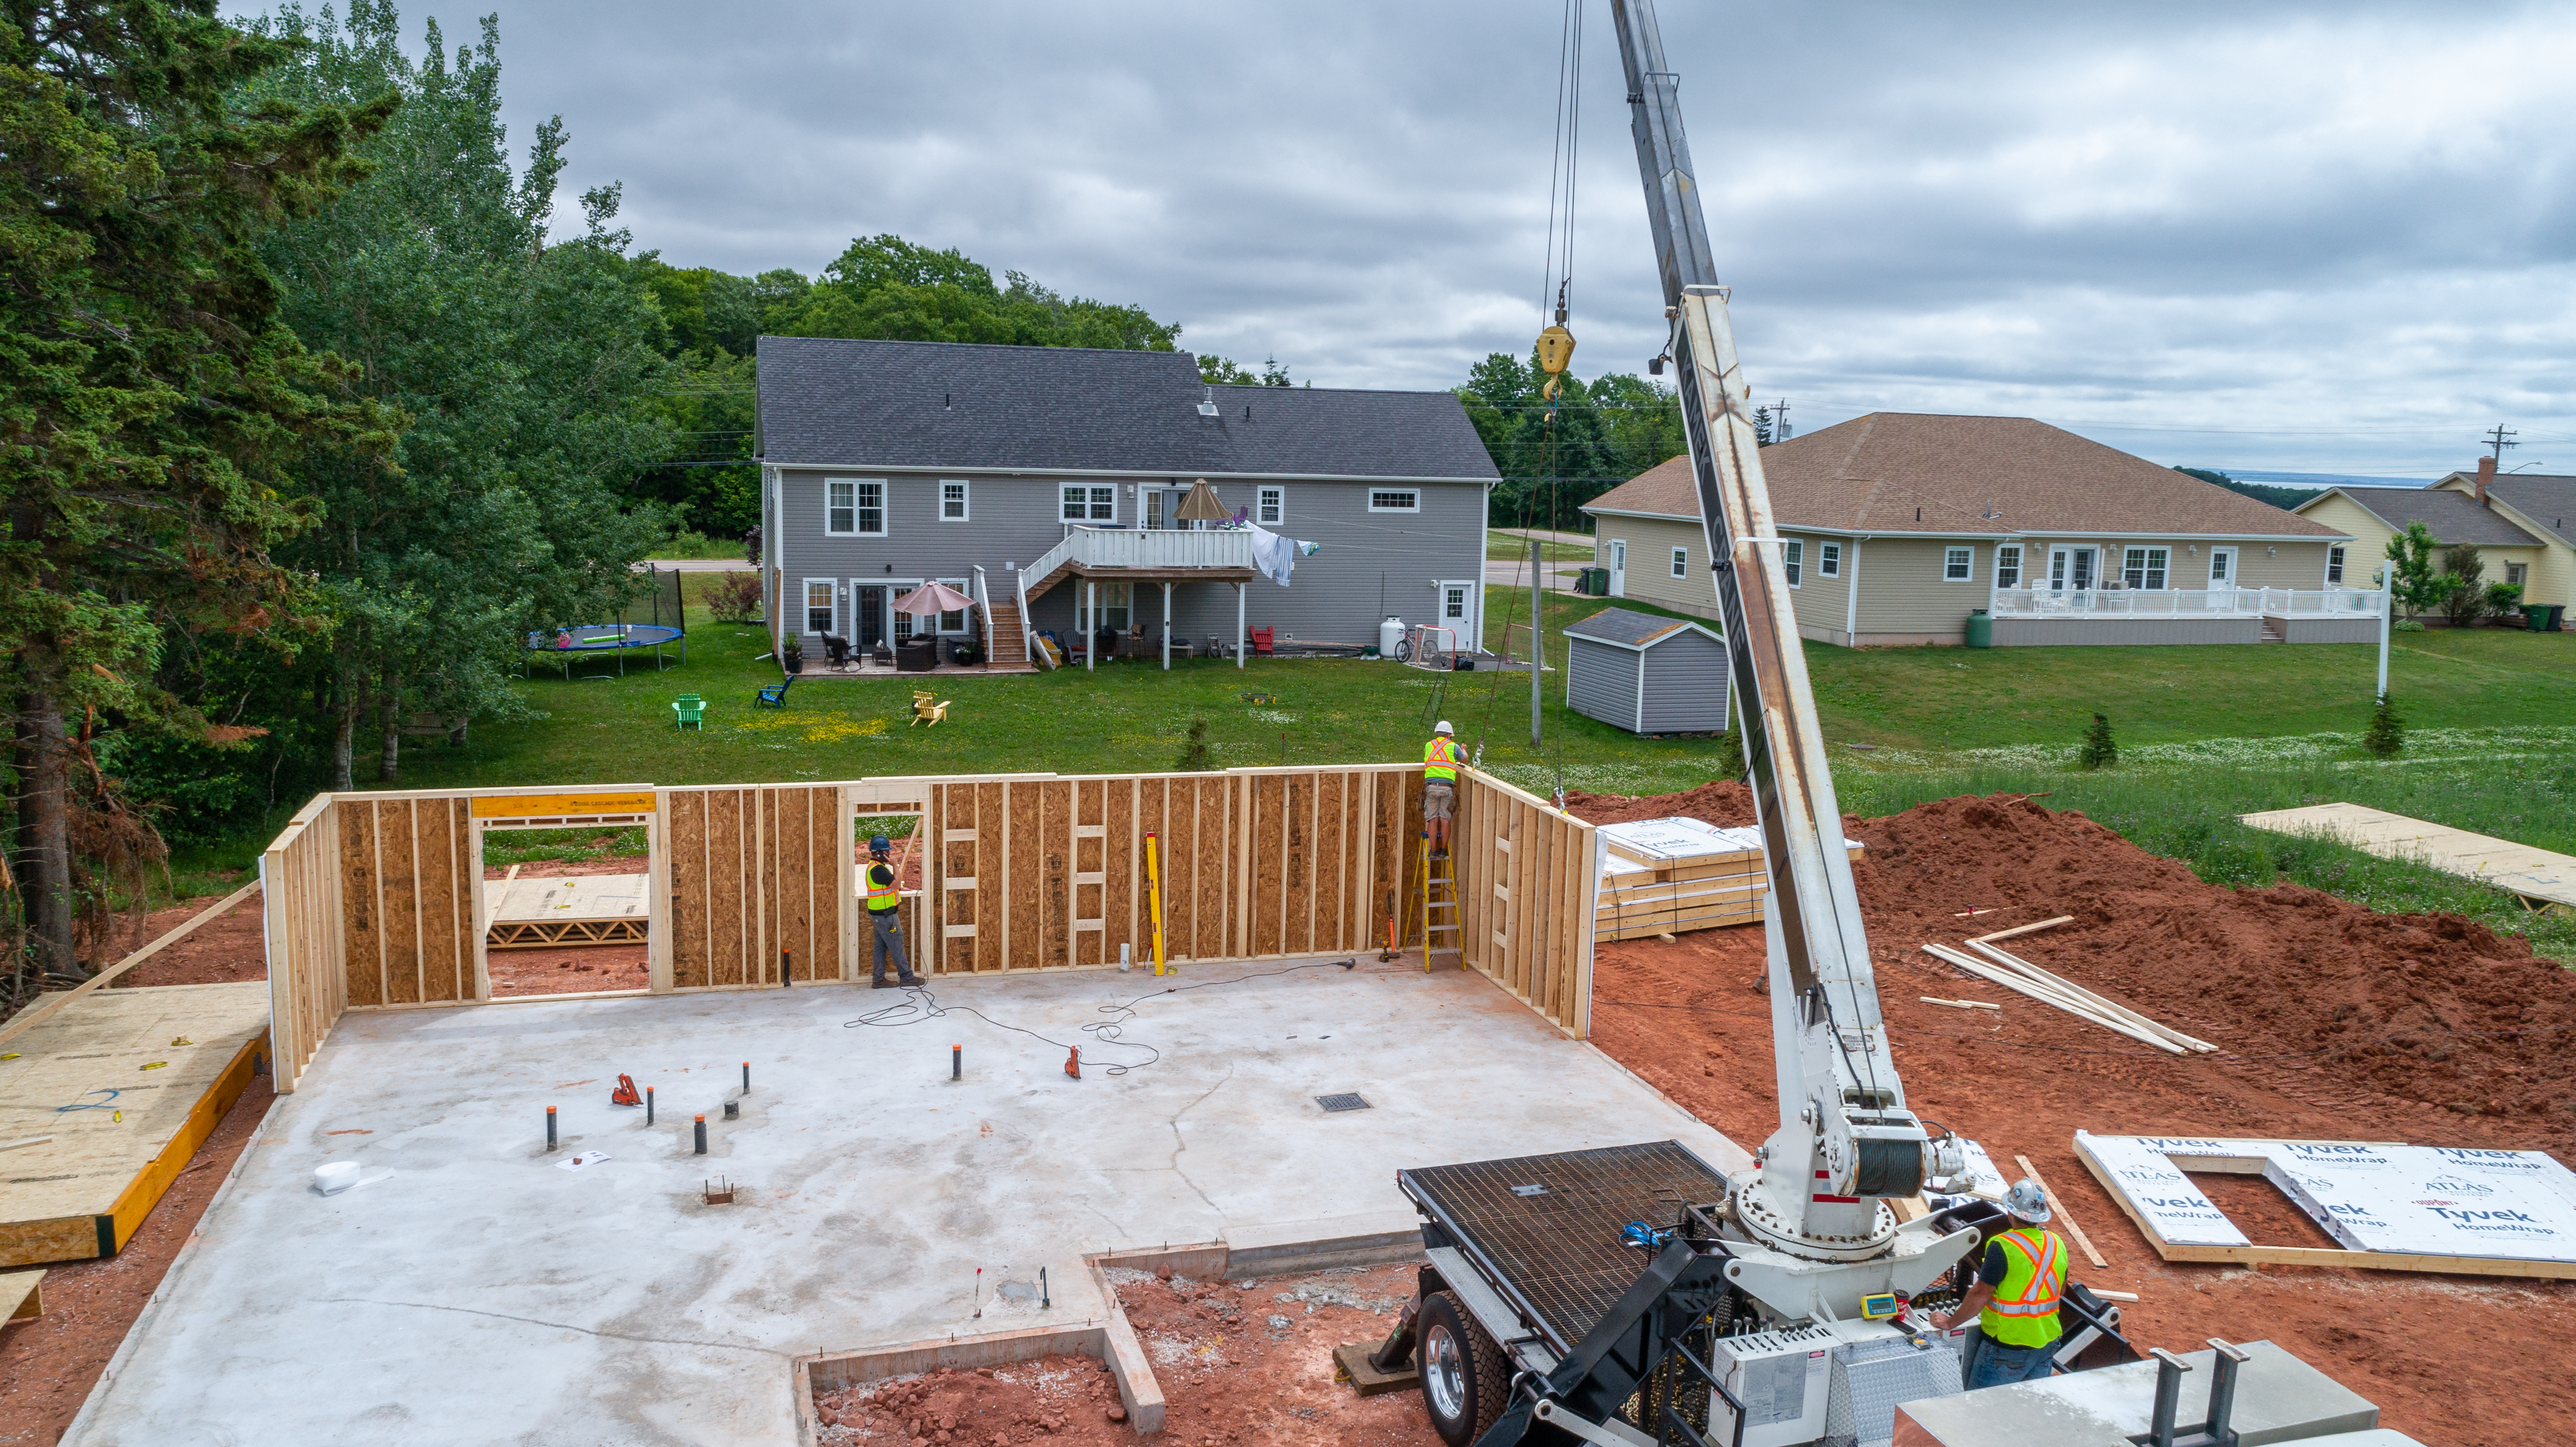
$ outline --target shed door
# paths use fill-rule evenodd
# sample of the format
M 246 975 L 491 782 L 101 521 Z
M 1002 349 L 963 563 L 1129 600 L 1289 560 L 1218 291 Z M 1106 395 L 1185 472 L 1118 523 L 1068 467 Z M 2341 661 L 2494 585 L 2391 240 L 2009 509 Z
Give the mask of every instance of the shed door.
M 1624 540 L 1612 540 L 1609 546 L 1609 568 L 1608 596 L 1615 598 L 1624 597 L 1624 577 L 1626 557 L 1626 544 Z

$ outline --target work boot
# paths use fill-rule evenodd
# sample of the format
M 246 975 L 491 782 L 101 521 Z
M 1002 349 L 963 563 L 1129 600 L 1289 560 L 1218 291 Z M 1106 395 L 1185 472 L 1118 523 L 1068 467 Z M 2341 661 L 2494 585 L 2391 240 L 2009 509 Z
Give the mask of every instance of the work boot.
M 900 984 L 905 987 L 918 987 L 921 983 L 920 977 L 916 975 L 905 975 L 900 977 Z
M 872 980 L 872 989 L 880 989 L 894 987 L 892 983 L 882 977 L 877 977 Z

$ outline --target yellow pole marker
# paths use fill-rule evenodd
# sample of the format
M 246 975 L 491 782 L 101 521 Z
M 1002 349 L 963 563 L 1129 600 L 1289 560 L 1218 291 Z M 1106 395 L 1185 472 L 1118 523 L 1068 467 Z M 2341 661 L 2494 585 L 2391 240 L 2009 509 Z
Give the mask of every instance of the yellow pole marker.
M 1149 906 L 1151 923 L 1154 973 L 1158 978 L 1166 973 L 1162 894 L 1159 873 L 1157 833 L 1148 832 L 1145 839 L 1145 851 L 1149 885 Z

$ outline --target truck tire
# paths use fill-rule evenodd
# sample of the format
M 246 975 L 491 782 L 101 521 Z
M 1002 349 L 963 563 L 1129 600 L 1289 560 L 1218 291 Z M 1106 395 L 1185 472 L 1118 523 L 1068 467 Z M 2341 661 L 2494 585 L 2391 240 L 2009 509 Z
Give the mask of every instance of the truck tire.
M 1449 1292 L 1437 1292 L 1427 1298 L 1421 1316 L 1416 1354 L 1426 1407 L 1435 1429 L 1448 1447 L 1469 1447 L 1491 1426 L 1503 1409 L 1511 1375 L 1501 1350 Z

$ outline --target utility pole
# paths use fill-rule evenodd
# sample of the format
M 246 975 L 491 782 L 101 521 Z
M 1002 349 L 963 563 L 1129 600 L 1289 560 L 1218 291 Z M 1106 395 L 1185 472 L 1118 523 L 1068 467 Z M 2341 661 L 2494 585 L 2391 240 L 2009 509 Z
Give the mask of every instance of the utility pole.
M 1790 405 L 1784 398 L 1775 402 L 1772 407 L 1773 437 L 1774 442 L 1786 442 L 1792 435 L 1788 420 Z
M 1542 682 L 1545 649 L 1540 574 L 1544 546 L 1534 534 L 1531 540 L 1531 577 L 1532 629 L 1530 709 L 1531 743 L 1534 752 L 1541 748 Z
M 2509 440 L 2519 435 L 2515 431 L 2506 429 L 2499 424 L 2490 433 L 2482 438 L 2482 442 L 2490 447 L 2493 457 L 2500 463 L 2502 453 L 2505 448 L 2521 445 L 2517 441 Z

